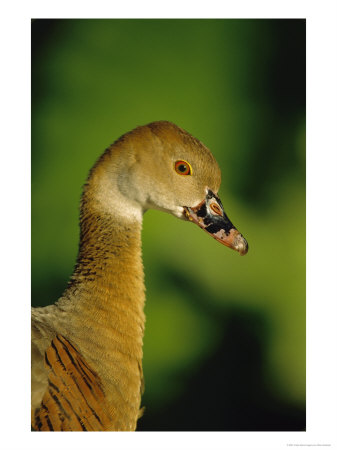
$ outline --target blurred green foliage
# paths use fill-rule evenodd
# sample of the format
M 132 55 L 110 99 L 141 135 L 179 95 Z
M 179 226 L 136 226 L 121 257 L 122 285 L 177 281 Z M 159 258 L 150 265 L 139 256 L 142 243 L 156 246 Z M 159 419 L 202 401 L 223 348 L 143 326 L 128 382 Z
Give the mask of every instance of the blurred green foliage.
M 250 250 L 244 258 L 219 244 L 193 225 L 156 211 L 147 212 L 144 217 L 143 248 L 147 292 L 144 358 L 146 414 L 139 422 L 139 430 L 305 430 L 305 20 L 213 20 L 36 20 L 32 22 L 32 302 L 34 306 L 52 304 L 65 288 L 77 255 L 79 200 L 82 186 L 92 165 L 105 148 L 126 131 L 155 120 L 170 120 L 196 136 L 212 150 L 222 170 L 221 198 L 227 214 L 249 242 Z

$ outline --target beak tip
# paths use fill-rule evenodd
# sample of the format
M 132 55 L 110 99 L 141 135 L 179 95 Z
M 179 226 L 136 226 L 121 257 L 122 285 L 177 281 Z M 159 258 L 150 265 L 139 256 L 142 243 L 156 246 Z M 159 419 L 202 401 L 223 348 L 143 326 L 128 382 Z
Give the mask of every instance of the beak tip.
M 245 239 L 241 234 L 238 234 L 236 238 L 233 246 L 235 250 L 237 250 L 241 256 L 244 256 L 248 251 L 248 243 Z

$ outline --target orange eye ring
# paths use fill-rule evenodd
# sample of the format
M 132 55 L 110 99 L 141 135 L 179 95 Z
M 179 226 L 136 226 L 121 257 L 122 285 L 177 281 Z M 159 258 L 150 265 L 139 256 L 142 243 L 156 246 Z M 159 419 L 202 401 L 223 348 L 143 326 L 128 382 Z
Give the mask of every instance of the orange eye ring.
M 180 175 L 192 175 L 192 169 L 190 165 L 187 161 L 182 160 L 178 160 L 177 162 L 176 160 L 174 167 L 175 167 L 175 171 Z

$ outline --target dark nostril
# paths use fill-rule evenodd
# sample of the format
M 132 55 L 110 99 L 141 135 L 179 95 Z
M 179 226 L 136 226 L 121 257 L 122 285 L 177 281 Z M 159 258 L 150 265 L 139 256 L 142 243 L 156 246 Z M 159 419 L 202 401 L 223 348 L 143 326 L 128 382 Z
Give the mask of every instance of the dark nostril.
M 210 207 L 213 211 L 216 214 L 222 216 L 223 214 L 221 209 L 218 204 L 214 203 L 212 203 L 211 202 Z

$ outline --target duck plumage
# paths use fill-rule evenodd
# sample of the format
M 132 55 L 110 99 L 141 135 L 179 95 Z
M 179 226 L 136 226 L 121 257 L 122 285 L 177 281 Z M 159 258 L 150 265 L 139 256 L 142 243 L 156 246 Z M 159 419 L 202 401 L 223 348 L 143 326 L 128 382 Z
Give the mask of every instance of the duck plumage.
M 142 360 L 142 348 L 145 318 L 143 310 L 145 301 L 143 268 L 141 252 L 141 231 L 143 213 L 149 209 L 157 209 L 196 223 L 218 241 L 242 254 L 248 251 L 247 242 L 228 219 L 217 194 L 221 180 L 221 173 L 215 158 L 203 144 L 184 130 L 166 120 L 139 127 L 124 135 L 105 151 L 91 170 L 83 191 L 81 202 L 79 251 L 74 272 L 63 295 L 54 305 L 32 309 L 32 428 L 39 431 L 65 430 L 82 431 L 135 430 L 141 411 L 141 398 L 143 387 Z

